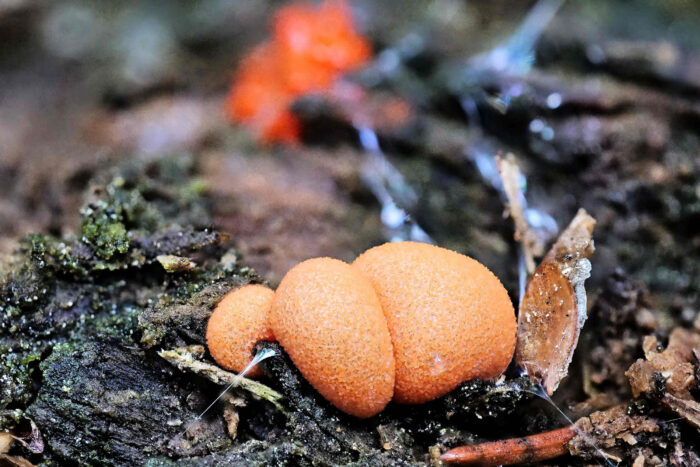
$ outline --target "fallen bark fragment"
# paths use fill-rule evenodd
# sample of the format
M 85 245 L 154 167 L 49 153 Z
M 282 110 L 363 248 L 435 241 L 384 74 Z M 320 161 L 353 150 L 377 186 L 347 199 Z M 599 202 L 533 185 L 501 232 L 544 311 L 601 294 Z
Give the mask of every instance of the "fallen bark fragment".
M 283 396 L 267 386 L 255 381 L 221 369 L 215 365 L 198 360 L 197 357 L 203 355 L 204 350 L 202 346 L 191 346 L 168 350 L 162 350 L 157 354 L 182 371 L 186 371 L 201 375 L 215 383 L 243 389 L 254 395 L 270 402 L 279 410 L 284 412 L 284 409 L 280 402 Z
M 575 456 L 579 456 L 585 459 L 601 459 L 601 455 L 612 462 L 634 462 L 640 455 L 649 460 L 656 456 L 660 459 L 665 457 L 670 446 L 677 442 L 679 435 L 673 424 L 668 424 L 646 415 L 629 415 L 628 404 L 621 404 L 612 408 L 594 413 L 587 417 L 579 419 L 576 423 L 579 433 L 573 438 L 569 444 L 570 453 Z
M 181 377 L 165 362 L 113 337 L 76 344 L 70 343 L 56 345 L 51 354 L 41 365 L 43 380 L 37 397 L 25 414 L 36 422 L 46 442 L 45 456 L 50 455 L 51 464 L 108 465 L 144 465 L 152 457 L 163 456 L 178 457 L 201 456 L 227 448 L 231 442 L 220 417 L 209 417 L 190 427 L 187 422 L 195 419 L 207 402 L 207 394 L 201 392 L 195 379 Z
M 659 351 L 659 343 L 655 336 L 649 336 L 644 339 L 643 348 L 646 359 L 640 359 L 632 365 L 626 373 L 634 396 L 638 397 L 644 394 L 659 402 L 685 419 L 696 428 L 700 429 L 700 403 L 694 399 L 691 390 L 697 387 L 695 354 L 700 348 L 700 318 L 696 322 L 696 330 L 692 331 L 681 328 L 674 329 L 669 338 L 669 343 L 665 350 Z

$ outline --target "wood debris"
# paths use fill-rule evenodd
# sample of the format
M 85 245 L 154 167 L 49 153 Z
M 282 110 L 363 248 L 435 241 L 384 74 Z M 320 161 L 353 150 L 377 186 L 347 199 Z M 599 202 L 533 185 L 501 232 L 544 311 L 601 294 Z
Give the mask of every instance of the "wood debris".
M 238 425 L 240 417 L 238 409 L 246 405 L 245 399 L 228 394 L 224 398 L 224 410 L 223 415 L 225 420 L 228 433 L 231 439 L 236 439 L 237 435 Z
M 700 317 L 695 321 L 695 330 L 676 328 L 671 332 L 666 350 L 660 351 L 660 344 L 655 336 L 648 336 L 644 339 L 643 346 L 645 359 L 640 359 L 632 365 L 626 373 L 634 396 L 646 395 L 659 402 L 685 419 L 696 428 L 700 429 L 700 404 L 693 396 L 690 390 L 697 389 L 698 385 L 697 375 L 698 367 L 697 354 L 700 350 Z
M 156 259 L 163 267 L 166 271 L 170 273 L 188 271 L 193 269 L 197 266 L 193 261 L 188 258 L 174 255 L 158 255 Z
M 662 428 L 656 419 L 642 415 L 628 415 L 626 404 L 621 404 L 607 410 L 594 413 L 577 421 L 576 425 L 580 432 L 569 442 L 569 450 L 572 455 L 588 458 L 600 458 L 601 455 L 612 461 L 617 463 L 627 459 L 633 460 L 642 455 L 647 458 L 653 457 L 654 452 L 650 446 L 656 443 L 666 443 Z
M 283 396 L 267 386 L 255 381 L 221 369 L 215 365 L 202 361 L 198 359 L 204 354 L 204 350 L 202 346 L 194 345 L 196 346 L 183 347 L 170 350 L 162 350 L 157 354 L 181 370 L 191 372 L 202 376 L 217 384 L 226 385 L 231 385 L 235 388 L 239 388 L 247 391 L 254 395 L 270 402 L 281 411 L 285 412 L 280 402 Z
M 521 181 L 522 175 L 518 166 L 515 158 L 512 154 L 508 154 L 505 158 L 498 156 L 497 159 L 498 170 L 503 184 L 503 189 L 507 199 L 507 204 L 508 212 L 514 223 L 515 227 L 514 239 L 520 243 L 522 247 L 528 274 L 533 274 L 535 270 L 535 257 L 541 257 L 545 251 L 545 245 L 541 236 L 534 230 L 530 226 L 525 218 L 525 213 L 526 203 L 521 185 Z
M 568 444 L 575 433 L 573 424 L 559 429 L 526 437 L 495 441 L 474 445 L 462 446 L 451 450 L 441 456 L 442 461 L 449 464 L 490 466 L 509 465 L 534 462 L 555 458 L 568 453 Z

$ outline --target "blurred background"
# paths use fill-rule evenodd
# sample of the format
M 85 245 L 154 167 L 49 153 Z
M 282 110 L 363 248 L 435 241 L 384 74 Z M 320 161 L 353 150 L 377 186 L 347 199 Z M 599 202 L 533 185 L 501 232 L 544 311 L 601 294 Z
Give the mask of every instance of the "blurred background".
M 459 1 L 350 2 L 348 8 L 354 29 L 372 48 L 362 64 L 337 77 L 351 87 L 295 94 L 290 105 L 300 128 L 294 142 L 266 141 L 251 125 L 239 124 L 226 108 L 239 68 L 254 47 L 271 39 L 273 18 L 284 2 L 205 0 L 94 2 L 80 1 L 0 0 L 0 252 L 9 252 L 29 231 L 66 235 L 78 233 L 84 192 L 94 172 L 132 157 L 147 161 L 182 152 L 191 155 L 195 170 L 211 200 L 216 226 L 231 235 L 247 262 L 275 284 L 292 265 L 305 258 L 328 255 L 348 260 L 369 246 L 394 238 L 419 238 L 472 255 L 489 266 L 515 295 L 517 288 L 517 253 L 493 171 L 493 155 L 514 152 L 526 177 L 531 223 L 546 236 L 567 224 L 579 206 L 598 219 L 592 290 L 617 269 L 646 284 L 660 307 L 676 319 L 691 319 L 698 307 L 700 230 L 700 3 L 689 1 Z
M 519 405 L 524 393 L 515 370 L 508 373 L 513 392 L 488 392 L 489 383 L 470 381 L 431 406 L 394 406 L 363 426 L 315 408 L 303 390 L 284 382 L 290 401 L 289 425 L 270 405 L 250 399 L 239 420 L 237 399 L 227 400 L 229 412 L 194 418 L 221 392 L 217 385 L 178 371 L 156 356 L 155 350 L 203 343 L 206 318 L 225 290 L 254 278 L 249 265 L 274 287 L 290 268 L 306 258 L 328 256 L 350 261 L 367 248 L 391 240 L 427 241 L 472 256 L 494 271 L 517 304 L 524 263 L 505 204 L 495 156 L 514 154 L 524 175 L 518 180 L 525 221 L 538 240 L 547 246 L 582 207 L 597 220 L 592 276 L 586 283 L 589 315 L 567 378 L 554 401 L 575 419 L 604 408 L 588 432 L 604 449 L 616 444 L 617 462 L 692 465 L 698 444 L 698 359 L 684 342 L 674 344 L 689 354 L 647 377 L 646 398 L 631 398 L 630 365 L 692 329 L 700 308 L 700 2 L 687 0 L 504 1 L 490 0 L 281 2 L 257 0 L 146 1 L 0 0 L 0 271 L 11 272 L 0 293 L 0 427 L 11 426 L 20 435 L 11 452 L 37 462 L 141 464 L 155 455 L 199 463 L 306 458 L 309 463 L 340 462 L 368 449 L 389 464 L 398 458 L 437 463 L 441 447 L 540 432 L 562 426 L 562 418 L 542 401 Z M 589 457 L 558 459 L 559 465 L 588 462 Z M 186 435 L 186 420 L 202 422 Z M 8 443 L 0 447 L 0 465 L 4 463 Z

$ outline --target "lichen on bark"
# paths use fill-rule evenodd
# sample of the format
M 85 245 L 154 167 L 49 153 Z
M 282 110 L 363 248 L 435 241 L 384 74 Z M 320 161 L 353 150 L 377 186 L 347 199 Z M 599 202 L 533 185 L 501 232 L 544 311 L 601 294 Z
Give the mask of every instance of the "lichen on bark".
M 167 452 L 169 456 L 204 454 L 230 444 L 218 419 L 188 428 L 196 434 L 176 436 L 185 422 L 194 419 L 212 386 L 174 377 L 173 369 L 153 352 L 140 350 L 138 343 L 149 330 L 167 336 L 169 331 L 187 344 L 202 343 L 203 327 L 212 304 L 231 286 L 248 282 L 256 275 L 233 261 L 218 261 L 230 250 L 223 237 L 209 228 L 208 206 L 200 188 L 192 188 L 193 158 L 184 155 L 169 157 L 150 164 L 131 162 L 104 172 L 95 179 L 82 215 L 81 236 L 61 238 L 33 233 L 22 241 L 10 263 L 2 266 L 6 273 L 0 281 L 0 360 L 2 367 L 0 398 L 0 429 L 10 429 L 28 416 L 35 420 L 46 439 L 45 459 L 102 464 L 142 463 L 149 457 Z M 209 300 L 193 300 L 186 313 L 139 326 L 139 318 L 149 309 L 153 315 L 173 304 L 182 303 L 202 291 L 210 291 Z M 158 261 L 159 254 L 195 258 L 204 266 L 167 272 Z

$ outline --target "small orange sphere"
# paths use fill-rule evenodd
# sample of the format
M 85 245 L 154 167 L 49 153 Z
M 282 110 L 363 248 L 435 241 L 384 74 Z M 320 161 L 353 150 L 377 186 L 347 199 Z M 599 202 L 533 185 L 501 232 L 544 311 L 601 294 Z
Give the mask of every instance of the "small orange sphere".
M 476 260 L 452 251 L 431 245 L 413 242 L 398 242 L 385 244 L 368 250 L 355 260 L 353 265 L 365 274 L 374 285 L 387 321 L 392 340 L 396 362 L 396 380 L 394 400 L 401 403 L 423 403 L 441 396 L 468 380 L 478 378 L 487 379 L 501 375 L 511 360 L 516 340 L 516 321 L 513 307 L 506 291 L 496 276 Z
M 275 293 L 270 289 L 262 285 L 247 285 L 228 292 L 216 307 L 208 322 L 206 337 L 208 349 L 214 359 L 221 367 L 238 372 L 242 371 L 252 360 L 252 350 L 256 342 L 261 340 L 276 341 L 270 328 L 269 321 L 269 315 Z M 255 365 L 246 376 L 254 378 L 262 376 L 260 369 Z
M 395 366 L 390 334 L 374 288 L 367 278 L 356 269 L 341 261 L 328 258 L 316 258 L 299 263 L 285 275 L 276 292 L 270 317 L 273 332 L 296 366 L 316 390 L 337 408 L 349 414 L 363 418 L 380 413 L 393 396 Z

